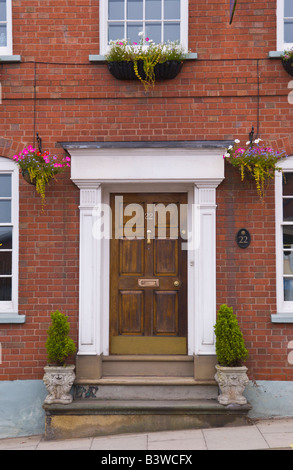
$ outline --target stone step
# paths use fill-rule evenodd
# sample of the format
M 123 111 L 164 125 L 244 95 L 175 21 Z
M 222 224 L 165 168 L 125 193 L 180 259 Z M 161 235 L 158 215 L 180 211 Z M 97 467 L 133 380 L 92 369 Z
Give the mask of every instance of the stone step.
M 129 433 L 139 433 L 172 430 L 208 428 L 212 427 L 235 426 L 249 424 L 247 414 L 251 408 L 250 405 L 222 406 L 215 399 L 179 400 L 96 400 L 73 400 L 72 404 L 64 405 L 57 404 L 43 405 L 46 415 L 45 439 L 55 439 L 89 437 Z
M 84 383 L 76 383 L 73 388 L 73 394 L 75 399 L 110 399 L 114 400 L 118 399 L 131 400 L 151 399 L 155 400 L 174 399 L 172 400 L 204 399 L 216 399 L 218 394 L 218 387 L 214 381 L 205 381 L 199 382 L 191 378 L 165 377 L 107 377 L 90 384 Z
M 121 376 L 147 376 L 170 377 L 174 376 L 183 377 L 194 377 L 194 361 L 193 356 L 181 355 L 147 355 L 143 356 L 127 355 L 120 355 L 115 356 L 103 356 L 102 373 L 102 377 L 112 377 L 116 375 Z

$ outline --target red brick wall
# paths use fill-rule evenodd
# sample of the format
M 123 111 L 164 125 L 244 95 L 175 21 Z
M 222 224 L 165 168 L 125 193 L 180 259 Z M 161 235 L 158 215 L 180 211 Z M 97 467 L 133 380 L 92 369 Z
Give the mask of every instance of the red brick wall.
M 293 154 L 293 139 L 291 135 L 293 106 L 288 103 L 288 84 L 291 79 L 284 70 L 279 60 L 268 60 L 268 52 L 276 49 L 275 15 L 276 1 L 261 1 L 239 2 L 233 24 L 229 26 L 229 5 L 227 0 L 191 0 L 189 10 L 189 46 L 192 52 L 198 52 L 199 61 L 186 61 L 180 75 L 174 80 L 157 84 L 147 95 L 139 82 L 119 82 L 109 74 L 105 63 L 90 63 L 87 56 L 99 53 L 99 0 L 81 0 L 74 2 L 63 0 L 13 0 L 14 54 L 21 54 L 21 64 L 0 64 L 0 79 L 2 86 L 2 103 L 0 107 L 0 156 L 11 156 L 28 144 L 33 144 L 35 131 L 42 136 L 44 149 L 63 154 L 56 142 L 63 141 L 219 140 L 239 138 L 246 141 L 252 125 L 257 126 L 258 83 L 260 108 L 260 136 Z M 51 311 L 57 308 L 70 316 L 73 337 L 77 340 L 78 296 L 78 270 L 79 190 L 71 183 L 68 171 L 48 190 L 46 215 L 41 213 L 40 201 L 30 186 L 21 180 L 20 211 L 19 313 L 28 316 L 25 325 L 0 325 L 0 338 L 3 362 L 0 368 L 0 380 L 41 378 L 46 359 L 44 345 Z M 274 229 L 274 204 L 273 187 L 269 190 L 264 205 L 259 202 L 255 191 L 241 183 L 234 169 L 227 166 L 225 180 L 218 189 L 217 234 L 217 271 L 218 303 L 232 305 L 237 312 L 250 353 L 249 368 L 253 379 L 293 380 L 293 370 L 287 363 L 287 344 L 293 337 L 293 326 L 271 324 L 270 315 L 276 312 Z M 235 233 L 243 225 L 252 232 L 252 244 L 247 250 L 241 250 L 235 243 Z

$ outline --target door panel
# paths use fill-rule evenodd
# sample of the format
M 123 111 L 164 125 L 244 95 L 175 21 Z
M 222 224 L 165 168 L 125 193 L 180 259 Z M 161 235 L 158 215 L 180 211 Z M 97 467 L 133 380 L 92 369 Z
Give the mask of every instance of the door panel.
M 187 195 L 183 193 L 169 194 L 159 193 L 127 194 L 111 195 L 112 223 L 113 228 L 110 252 L 111 263 L 110 312 L 110 354 L 187 354 L 187 252 L 181 249 L 182 241 L 180 231 L 180 221 L 181 205 L 187 205 Z

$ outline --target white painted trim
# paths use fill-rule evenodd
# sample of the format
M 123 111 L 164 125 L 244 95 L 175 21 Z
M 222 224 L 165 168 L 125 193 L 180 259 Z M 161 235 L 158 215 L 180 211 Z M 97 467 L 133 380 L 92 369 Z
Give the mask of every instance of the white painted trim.
M 7 21 L 7 46 L 5 47 L 0 47 L 0 55 L 11 56 L 12 54 L 13 49 L 12 38 L 12 0 L 6 0 Z
M 98 201 L 109 205 L 110 192 L 187 192 L 189 208 L 188 227 L 192 234 L 193 246 L 188 252 L 188 354 L 206 355 L 215 354 L 214 333 L 213 328 L 216 317 L 216 189 L 224 177 L 224 162 L 221 149 L 179 149 L 175 148 L 151 149 L 69 149 L 71 156 L 71 179 L 81 189 L 80 202 L 80 328 L 79 354 L 109 354 L 109 240 L 102 237 L 92 237 L 92 230 L 95 226 L 97 213 L 93 210 Z M 110 216 L 106 216 L 103 223 L 110 234 Z M 199 231 L 200 240 L 196 235 Z
M 108 23 L 108 0 L 100 0 L 99 20 L 100 40 L 100 55 L 106 54 L 108 47 L 108 33 L 107 29 Z M 180 9 L 181 18 L 180 25 L 180 42 L 184 47 L 187 52 L 188 50 L 188 17 L 189 19 L 188 10 L 188 0 L 181 0 Z M 123 39 L 122 37 L 118 39 Z
M 276 16 L 277 30 L 277 51 L 283 51 L 292 47 L 293 47 L 293 37 L 291 43 L 285 43 L 284 40 L 284 0 L 277 0 Z
M 19 251 L 19 239 L 18 235 L 19 225 L 19 169 L 15 162 L 7 158 L 0 157 L 0 174 L 6 173 L 12 175 L 12 206 L 11 223 L 6 225 L 11 225 L 13 228 L 13 237 L 12 244 L 13 248 L 12 255 L 12 301 L 0 301 L 0 323 L 2 313 L 5 320 L 13 317 L 18 316 L 18 273 Z
M 275 219 L 276 255 L 276 283 L 277 305 L 277 314 L 271 315 L 272 322 L 287 322 L 285 321 L 292 322 L 293 318 L 293 302 L 284 301 L 283 284 L 283 243 L 282 234 L 283 214 L 282 191 L 282 180 L 283 176 L 281 172 L 276 172 L 275 179 Z M 278 165 L 284 170 L 291 171 L 293 172 L 293 155 L 281 161 Z

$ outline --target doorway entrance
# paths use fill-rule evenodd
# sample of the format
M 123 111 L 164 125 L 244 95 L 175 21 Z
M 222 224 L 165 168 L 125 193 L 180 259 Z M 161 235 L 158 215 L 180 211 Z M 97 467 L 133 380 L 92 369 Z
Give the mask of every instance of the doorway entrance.
M 184 248 L 187 229 L 187 193 L 129 193 L 117 194 L 111 193 L 110 198 L 112 221 L 112 237 L 110 243 L 110 355 L 137 354 L 187 354 L 187 252 Z

